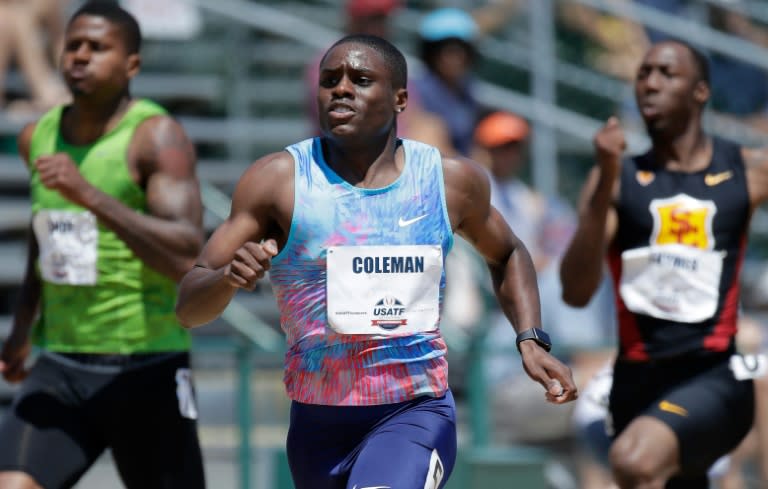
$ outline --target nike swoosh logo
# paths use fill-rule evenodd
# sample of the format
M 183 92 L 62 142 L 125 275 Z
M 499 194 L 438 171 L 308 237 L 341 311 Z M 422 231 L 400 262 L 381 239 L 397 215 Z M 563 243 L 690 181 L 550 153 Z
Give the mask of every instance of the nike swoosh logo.
M 704 183 L 708 186 L 715 186 L 733 177 L 733 172 L 730 170 L 714 174 L 706 174 L 704 178 Z
M 684 417 L 688 415 L 688 411 L 681 406 L 672 403 L 664 400 L 659 403 L 659 409 L 674 414 Z
M 428 214 L 424 214 L 415 218 L 404 220 L 401 216 L 397 224 L 401 227 L 406 227 L 411 225 L 415 223 L 428 216 Z M 362 489 L 368 489 L 366 488 L 359 488 Z

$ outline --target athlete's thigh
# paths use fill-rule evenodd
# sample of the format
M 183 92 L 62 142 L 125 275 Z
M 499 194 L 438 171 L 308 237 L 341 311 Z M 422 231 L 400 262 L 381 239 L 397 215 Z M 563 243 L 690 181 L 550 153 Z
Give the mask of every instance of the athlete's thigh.
M 628 463 L 636 462 L 650 472 L 665 480 L 679 471 L 679 444 L 676 433 L 665 423 L 660 420 L 650 416 L 637 416 L 621 433 L 614 441 L 610 449 L 610 459 L 615 469 Z
M 158 363 L 124 372 L 104 397 L 104 408 L 110 411 L 109 425 L 106 429 L 113 458 L 123 481 L 128 489 L 178 488 L 188 489 L 205 488 L 205 480 L 201 452 L 197 434 L 196 411 L 187 354 L 180 354 Z
M 0 471 L 20 471 L 26 473 L 45 488 L 58 488 L 71 487 L 94 462 L 105 448 L 105 442 L 98 434 L 93 422 L 84 409 L 85 400 L 79 397 L 83 390 L 78 385 L 78 372 L 60 365 L 42 356 L 23 383 L 12 404 L 0 422 Z
M 704 474 L 718 458 L 734 449 L 746 435 L 753 424 L 754 412 L 754 393 L 752 380 L 736 380 L 727 362 L 696 376 L 689 381 L 673 389 L 645 410 L 644 414 L 656 418 L 669 426 L 676 435 L 680 446 L 680 461 L 681 469 L 684 474 Z
M 295 489 L 344 489 L 348 475 L 348 467 L 345 463 L 357 450 L 378 418 L 379 407 L 342 407 L 318 405 L 311 405 L 293 402 L 290 411 L 290 421 L 286 444 L 288 460 Z
M 387 487 L 402 489 L 437 489 L 443 487 L 453 469 L 456 457 L 456 438 L 455 407 L 452 395 L 449 391 L 443 398 L 427 400 L 386 420 L 377 427 L 365 441 L 353 462 L 347 484 L 347 489 L 357 489 Z

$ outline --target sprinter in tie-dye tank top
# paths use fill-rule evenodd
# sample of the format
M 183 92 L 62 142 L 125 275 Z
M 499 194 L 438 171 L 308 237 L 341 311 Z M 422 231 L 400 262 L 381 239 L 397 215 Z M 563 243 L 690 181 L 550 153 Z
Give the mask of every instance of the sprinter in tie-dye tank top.
M 369 36 L 349 36 L 337 42 L 326 54 L 320 66 L 318 104 L 323 134 L 257 160 L 243 175 L 234 193 L 231 216 L 211 237 L 194 270 L 183 279 L 176 311 L 182 323 L 190 327 L 215 319 L 238 289 L 252 289 L 268 271 L 276 293 L 288 346 L 285 361 L 285 385 L 292 402 L 287 450 L 296 489 L 358 488 L 438 489 L 445 485 L 456 458 L 455 404 L 447 382 L 446 346 L 439 329 L 445 281 L 444 261 L 457 231 L 487 259 L 501 305 L 520 330 L 519 347 L 529 375 L 543 386 L 550 401 L 560 404 L 575 399 L 576 391 L 569 369 L 549 354 L 541 337 L 529 336 L 540 323 L 540 308 L 534 269 L 529 254 L 490 203 L 489 184 L 484 170 L 471 160 L 443 158 L 433 146 L 396 138 L 396 116 L 407 106 L 406 65 L 402 54 L 386 40 Z

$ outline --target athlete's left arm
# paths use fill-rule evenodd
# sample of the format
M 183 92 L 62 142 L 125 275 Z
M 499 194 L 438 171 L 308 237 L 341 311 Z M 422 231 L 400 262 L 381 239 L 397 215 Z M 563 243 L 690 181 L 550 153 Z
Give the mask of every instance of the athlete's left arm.
M 742 148 L 742 155 L 746 168 L 746 177 L 749 196 L 752 210 L 768 200 L 768 148 Z
M 203 244 L 202 219 L 202 206 L 198 181 L 195 172 L 195 153 L 193 145 L 178 122 L 167 116 L 156 116 L 145 121 L 136 129 L 128 151 L 129 168 L 134 172 L 134 178 L 144 188 L 146 197 L 146 213 L 137 212 L 98 188 L 98 182 L 88 182 L 82 177 L 73 161 L 66 154 L 60 153 L 42 158 L 36 162 L 43 181 L 47 187 L 56 189 L 69 200 L 90 210 L 101 223 L 116 233 L 138 257 L 155 270 L 178 282 L 192 266 Z
M 500 214 L 490 203 L 490 184 L 486 173 L 476 162 L 463 158 L 443 158 L 448 210 L 454 230 L 468 241 L 483 256 L 489 267 L 497 299 L 503 311 L 518 333 L 533 327 L 541 327 L 540 301 L 534 264 L 528 251 Z M 520 347 L 524 367 L 529 376 L 547 389 L 547 397 L 550 401 L 560 403 L 570 401 L 577 397 L 577 390 L 569 368 L 547 352 L 534 341 L 522 341 Z M 558 397 L 561 385 L 564 389 Z

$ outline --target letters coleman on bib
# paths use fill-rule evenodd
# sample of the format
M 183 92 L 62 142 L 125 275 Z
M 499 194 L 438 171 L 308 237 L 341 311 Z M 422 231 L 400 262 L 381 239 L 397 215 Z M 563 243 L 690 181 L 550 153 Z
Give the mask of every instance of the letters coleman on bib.
M 44 280 L 57 284 L 78 285 L 95 285 L 97 278 L 97 256 L 98 234 L 96 217 L 90 212 L 77 212 L 61 210 L 41 210 L 36 213 L 33 219 L 33 229 L 39 245 L 39 261 L 41 273 Z
M 443 266 L 442 251 L 440 245 L 403 245 L 399 246 L 350 246 L 330 247 L 327 252 L 327 314 L 329 326 L 339 334 L 398 335 L 437 330 L 439 318 L 439 289 Z
M 662 319 L 690 323 L 703 321 L 713 316 L 717 309 L 719 294 L 719 286 L 724 252 L 704 250 L 682 245 L 661 245 L 628 250 L 622 253 L 622 270 L 620 292 L 622 298 L 630 311 Z

